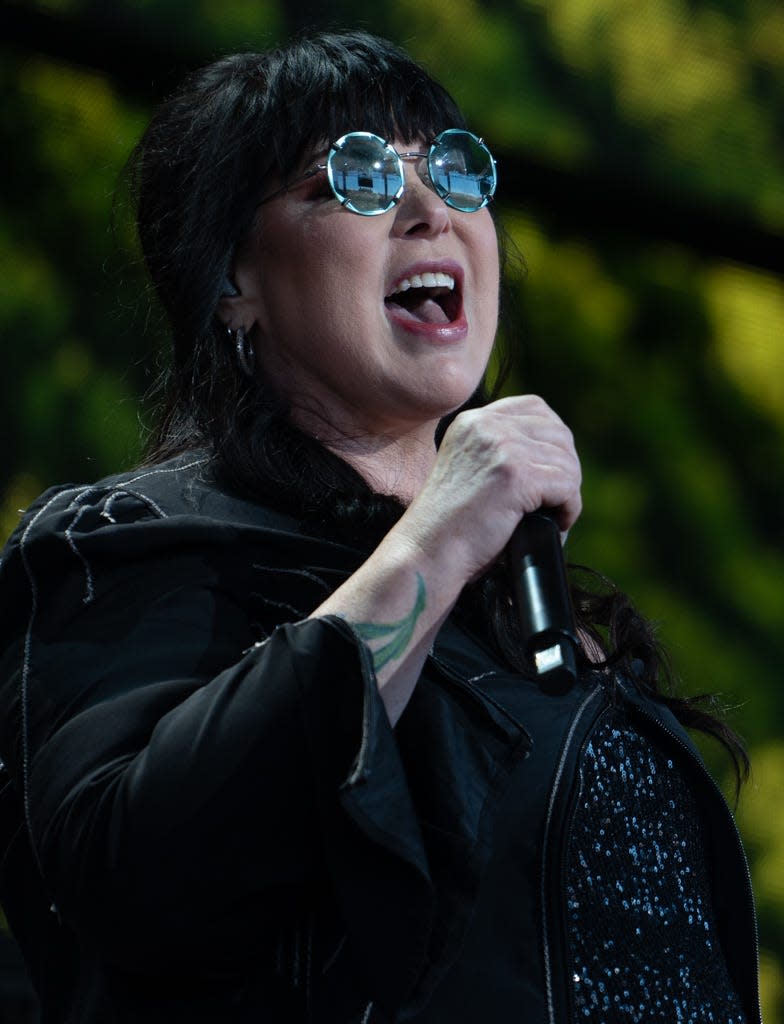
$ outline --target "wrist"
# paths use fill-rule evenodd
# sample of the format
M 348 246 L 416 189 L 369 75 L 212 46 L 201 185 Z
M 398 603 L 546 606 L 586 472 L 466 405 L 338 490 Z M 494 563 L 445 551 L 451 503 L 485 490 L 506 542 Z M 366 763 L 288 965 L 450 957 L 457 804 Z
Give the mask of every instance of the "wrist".
M 475 539 L 467 529 L 462 529 L 459 516 L 446 517 L 434 513 L 432 509 L 426 508 L 419 512 L 414 504 L 384 539 L 393 542 L 404 552 L 426 577 L 452 595 L 452 602 L 456 600 L 463 587 L 485 568 L 477 562 Z

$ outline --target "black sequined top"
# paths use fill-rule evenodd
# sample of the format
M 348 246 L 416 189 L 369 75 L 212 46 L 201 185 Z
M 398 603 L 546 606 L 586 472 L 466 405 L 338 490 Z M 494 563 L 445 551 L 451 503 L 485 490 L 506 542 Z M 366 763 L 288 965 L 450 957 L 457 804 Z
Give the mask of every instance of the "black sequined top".
M 463 675 L 474 689 L 525 726 L 531 746 L 514 769 L 494 819 L 492 851 L 458 955 L 425 1006 L 408 1020 L 412 1024 L 511 1024 L 641 1024 L 713 1021 L 717 1024 L 760 1024 L 755 1009 L 755 938 L 747 875 L 730 812 L 700 767 L 698 754 L 674 717 L 663 706 L 639 693 L 631 680 L 599 672 L 583 672 L 569 691 L 557 694 L 490 663 L 488 656 L 448 622 L 439 633 L 436 661 Z M 425 735 L 408 747 L 406 734 L 397 738 L 408 764 L 423 760 L 430 749 Z M 451 773 L 448 786 L 454 787 L 462 776 Z M 434 774 L 443 766 L 432 762 L 426 768 Z
M 603 714 L 585 747 L 580 766 L 580 787 L 572 822 L 566 863 L 568 936 L 575 1024 L 609 1024 L 616 1021 L 719 1022 L 723 1024 L 746 1024 L 718 940 L 705 862 L 699 807 L 677 764 L 628 723 L 621 710 L 610 708 Z

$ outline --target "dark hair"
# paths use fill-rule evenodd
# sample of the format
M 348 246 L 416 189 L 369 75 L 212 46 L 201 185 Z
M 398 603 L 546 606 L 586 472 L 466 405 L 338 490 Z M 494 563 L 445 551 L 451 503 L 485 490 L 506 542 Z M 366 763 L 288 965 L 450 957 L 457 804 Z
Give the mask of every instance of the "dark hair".
M 455 101 L 414 61 L 395 45 L 362 32 L 302 36 L 280 50 L 227 57 L 187 78 L 181 89 L 160 107 L 133 154 L 131 166 L 141 244 L 149 273 L 170 325 L 175 355 L 164 384 L 164 404 L 146 456 L 151 464 L 197 446 L 209 450 L 220 477 L 233 489 L 297 513 L 310 527 L 367 547 L 378 541 L 404 511 L 396 498 L 375 494 L 357 471 L 292 424 L 285 404 L 258 372 L 251 381 L 240 372 L 216 310 L 235 252 L 251 228 L 258 202 L 274 185 L 290 178 L 317 147 L 353 129 L 369 130 L 387 138 L 426 139 L 446 127 L 467 127 Z M 632 672 L 687 725 L 713 734 L 731 751 L 738 780 L 747 772 L 747 758 L 739 739 L 707 709 L 708 698 L 684 698 L 671 693 L 667 663 L 650 626 L 612 585 L 584 571 L 579 579 L 573 574 L 572 591 L 579 625 L 607 655 L 605 664 Z M 496 569 L 464 592 L 459 611 L 488 625 L 488 637 L 501 658 L 521 671 L 528 671 L 504 573 Z M 502 271 L 513 252 L 502 229 L 498 230 Z M 482 386 L 466 405 L 481 404 L 493 396 Z M 495 388 L 500 388 L 509 357 L 502 355 Z M 508 318 L 503 332 L 509 345 L 514 329 Z M 440 424 L 439 439 L 455 414 Z M 510 301 L 500 304 L 509 317 Z

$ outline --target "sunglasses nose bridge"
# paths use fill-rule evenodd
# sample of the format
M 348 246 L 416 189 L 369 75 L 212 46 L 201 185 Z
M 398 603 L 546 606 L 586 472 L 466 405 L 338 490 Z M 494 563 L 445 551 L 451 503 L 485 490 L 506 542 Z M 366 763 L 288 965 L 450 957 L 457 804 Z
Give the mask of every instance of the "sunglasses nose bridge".
M 430 176 L 428 160 L 428 154 L 419 152 L 399 153 L 404 170 L 404 189 L 408 190 L 412 185 L 423 184 L 432 191 L 436 192 Z

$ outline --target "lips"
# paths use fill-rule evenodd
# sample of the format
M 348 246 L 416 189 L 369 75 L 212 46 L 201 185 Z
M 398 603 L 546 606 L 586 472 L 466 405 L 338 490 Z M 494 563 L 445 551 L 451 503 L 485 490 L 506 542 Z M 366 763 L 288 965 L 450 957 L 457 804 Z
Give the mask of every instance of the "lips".
M 435 263 L 420 263 L 407 268 L 395 280 L 384 300 L 387 316 L 396 325 L 411 333 L 440 340 L 455 340 L 464 336 L 467 331 L 467 324 L 463 310 L 463 272 L 459 265 L 450 261 Z

